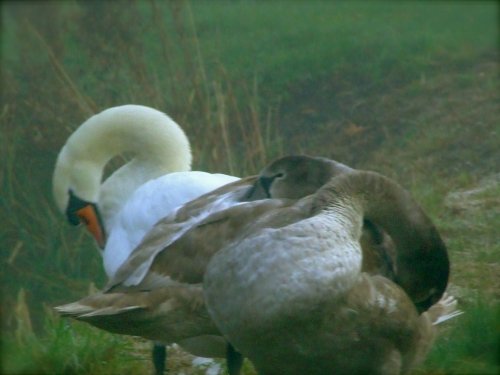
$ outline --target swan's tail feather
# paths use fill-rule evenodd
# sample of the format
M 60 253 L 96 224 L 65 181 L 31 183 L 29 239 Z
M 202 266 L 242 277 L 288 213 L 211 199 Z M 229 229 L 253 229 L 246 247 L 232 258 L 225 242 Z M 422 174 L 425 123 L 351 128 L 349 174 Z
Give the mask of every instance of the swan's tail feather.
M 105 294 L 99 293 L 75 302 L 64 305 L 58 306 L 54 308 L 60 315 L 80 320 L 87 320 L 101 316 L 117 315 L 131 311 L 144 309 L 145 306 L 138 305 L 128 299 L 122 293 Z
M 441 299 L 428 310 L 427 313 L 433 325 L 437 325 L 460 315 L 463 314 L 463 311 L 457 309 L 457 300 L 451 295 L 445 292 Z
M 140 335 L 140 328 L 148 318 L 148 310 L 149 306 L 142 300 L 140 295 L 136 294 L 129 295 L 125 293 L 97 293 L 75 302 L 59 306 L 54 308 L 60 315 L 88 323 L 98 328 L 114 333 L 130 335 Z
M 90 312 L 93 311 L 91 307 L 86 305 L 84 305 L 78 302 L 73 302 L 75 303 L 72 303 L 55 307 L 54 308 L 61 316 L 74 317 L 80 316 Z
M 442 323 L 462 314 L 464 313 L 457 309 L 457 300 L 452 296 L 445 292 L 439 301 L 432 306 L 420 316 L 420 338 L 415 350 L 413 357 L 406 366 L 407 370 L 422 362 L 425 358 L 431 347 L 438 332 L 438 328 L 437 325 Z
M 92 307 L 88 306 L 81 305 L 77 302 L 69 304 L 56 307 L 55 308 L 56 311 L 63 316 L 71 317 L 76 319 L 83 320 L 87 320 L 94 317 L 101 316 L 117 315 L 135 310 L 141 310 L 145 307 L 139 306 L 131 306 L 119 308 L 109 307 L 108 308 L 94 309 Z

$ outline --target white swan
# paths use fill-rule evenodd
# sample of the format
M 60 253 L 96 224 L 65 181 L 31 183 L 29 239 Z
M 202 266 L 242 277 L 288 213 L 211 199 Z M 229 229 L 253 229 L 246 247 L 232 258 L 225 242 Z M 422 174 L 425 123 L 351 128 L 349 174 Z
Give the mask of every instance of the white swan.
M 103 265 L 108 278 L 112 278 L 120 266 L 156 222 L 170 213 L 178 206 L 220 186 L 239 179 L 228 175 L 191 171 L 191 153 L 188 139 L 180 127 L 164 113 L 145 106 L 125 105 L 108 109 L 88 119 L 70 136 L 58 156 L 53 177 L 53 194 L 58 207 L 74 225 L 84 222 L 103 252 Z M 124 153 L 132 154 L 132 159 L 102 182 L 104 168 L 111 159 Z M 179 344 L 192 353 L 202 355 L 207 354 L 203 347 L 213 345 L 210 340 L 188 340 Z M 156 343 L 153 353 L 153 361 L 158 374 L 163 372 L 165 349 Z M 226 344 L 217 340 L 216 344 L 223 348 Z
M 158 220 L 166 216 L 176 207 L 220 186 L 239 179 L 228 175 L 189 171 L 191 166 L 191 153 L 188 140 L 181 128 L 164 113 L 145 106 L 125 105 L 108 109 L 88 119 L 70 136 L 58 156 L 53 177 L 53 193 L 57 205 L 73 224 L 84 221 L 100 246 L 104 248 L 103 259 L 106 274 L 111 278 L 144 236 Z M 104 168 L 111 159 L 129 152 L 133 158 L 102 182 Z

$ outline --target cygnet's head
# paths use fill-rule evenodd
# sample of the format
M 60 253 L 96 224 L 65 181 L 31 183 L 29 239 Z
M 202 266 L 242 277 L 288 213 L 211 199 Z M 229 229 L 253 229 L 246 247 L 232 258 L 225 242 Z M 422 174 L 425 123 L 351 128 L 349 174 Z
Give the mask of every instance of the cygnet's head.
M 302 155 L 297 156 L 293 155 L 281 158 L 276 160 L 262 170 L 257 181 L 249 193 L 248 200 L 253 200 L 269 198 L 280 198 L 299 199 L 315 192 L 333 177 L 340 174 L 349 172 L 353 170 L 345 165 L 329 159 L 320 157 L 313 157 Z

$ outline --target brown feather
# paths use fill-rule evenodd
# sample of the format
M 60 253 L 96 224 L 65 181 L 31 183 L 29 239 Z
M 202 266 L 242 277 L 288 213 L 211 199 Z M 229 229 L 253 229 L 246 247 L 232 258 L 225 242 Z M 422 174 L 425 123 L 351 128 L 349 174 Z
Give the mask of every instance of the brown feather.
M 375 174 L 355 171 L 341 164 L 322 158 L 292 157 L 279 160 L 263 170 L 259 178 L 250 177 L 222 187 L 185 205 L 174 214 L 159 222 L 136 249 L 110 282 L 104 292 L 59 308 L 60 312 L 115 333 L 138 335 L 150 339 L 171 342 L 204 335 L 219 335 L 205 308 L 201 286 L 207 266 L 217 252 L 224 248 L 266 228 L 280 228 L 316 215 L 317 207 L 332 199 L 340 201 L 358 195 L 365 203 L 376 199 L 382 209 L 369 212 L 365 217 L 360 243 L 363 251 L 363 272 L 374 277 L 363 276 L 363 287 L 353 288 L 346 297 L 345 311 L 331 304 L 318 307 L 322 314 L 309 316 L 310 320 L 306 327 L 324 327 L 327 333 L 339 330 L 339 341 L 342 336 L 342 327 L 352 327 L 349 318 L 351 310 L 383 315 L 385 310 L 373 311 L 366 304 L 370 294 L 362 289 L 381 290 L 388 295 L 400 296 L 401 305 L 393 327 L 391 322 L 382 322 L 356 334 L 366 342 L 375 343 L 366 332 L 386 332 L 399 348 L 396 352 L 389 348 L 376 353 L 384 362 L 396 366 L 413 361 L 398 357 L 401 348 L 418 339 L 412 334 L 405 336 L 405 330 L 421 332 L 411 327 L 420 324 L 411 301 L 423 312 L 442 296 L 448 277 L 448 261 L 445 247 L 432 223 L 409 195 L 396 184 Z M 230 195 L 240 203 L 204 217 L 200 216 L 211 205 L 215 205 L 224 195 Z M 325 309 L 339 315 L 339 320 L 317 322 L 315 316 L 324 316 Z M 354 353 L 359 346 L 354 340 L 344 342 L 356 356 L 366 352 Z M 137 276 L 135 283 L 130 282 L 132 276 Z M 403 290 L 390 281 L 395 280 Z M 394 338 L 398 335 L 402 337 L 399 342 Z M 339 368 L 345 368 L 343 363 L 339 362 Z M 145 272 L 141 277 L 141 266 Z

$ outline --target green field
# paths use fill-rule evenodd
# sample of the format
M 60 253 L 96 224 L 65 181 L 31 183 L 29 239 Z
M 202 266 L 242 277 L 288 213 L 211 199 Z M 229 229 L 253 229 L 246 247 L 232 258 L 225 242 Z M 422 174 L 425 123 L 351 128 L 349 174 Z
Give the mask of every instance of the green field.
M 92 114 L 112 106 L 129 103 L 144 104 L 167 112 L 184 128 L 193 146 L 193 169 L 242 175 L 253 174 L 277 156 L 301 153 L 329 157 L 358 168 L 376 170 L 395 179 L 412 192 L 437 225 L 449 249 L 452 265 L 451 288 L 465 314 L 443 325 L 441 335 L 425 363 L 414 374 L 495 374 L 499 372 L 500 222 L 500 110 L 498 5 L 494 2 L 384 2 L 240 1 L 32 2 L 2 2 L 2 99 L 0 111 L 0 227 L 0 271 L 2 279 L 2 373 L 79 374 L 147 373 L 151 368 L 147 341 L 113 335 L 54 316 L 49 307 L 86 296 L 92 283 L 101 288 L 105 281 L 100 256 L 91 239 L 79 228 L 69 227 L 51 199 L 51 175 L 57 153 L 71 132 Z M 204 374 L 190 366 L 190 356 L 172 348 L 171 373 Z M 244 374 L 255 374 L 247 362 Z

